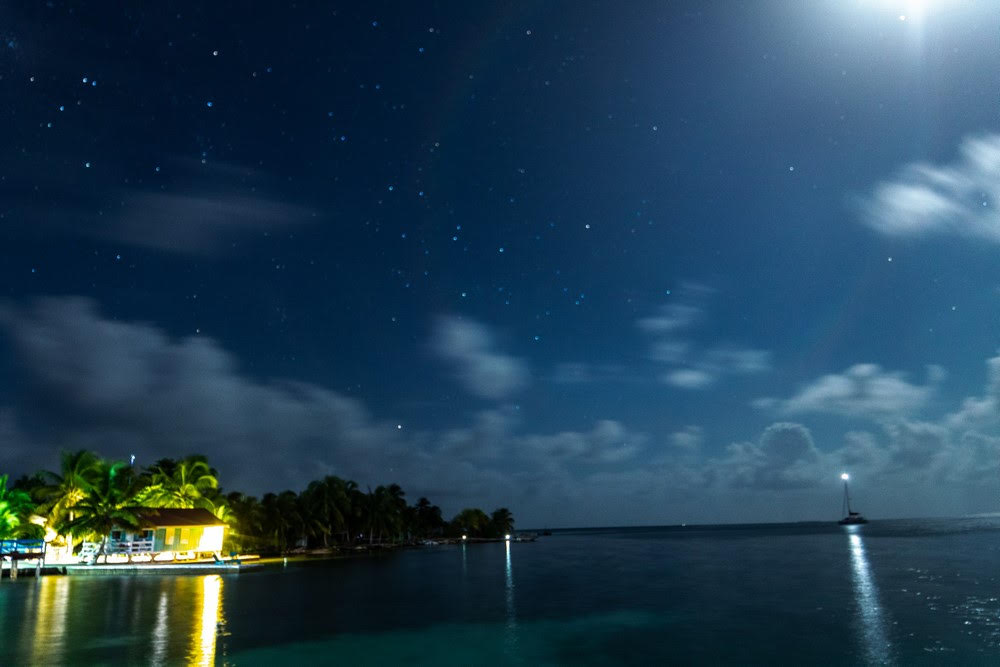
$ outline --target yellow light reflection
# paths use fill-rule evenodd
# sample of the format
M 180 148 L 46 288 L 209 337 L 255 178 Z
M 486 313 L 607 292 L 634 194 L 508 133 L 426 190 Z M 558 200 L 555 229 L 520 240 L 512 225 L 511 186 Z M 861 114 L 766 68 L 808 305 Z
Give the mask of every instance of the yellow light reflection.
M 64 661 L 66 618 L 67 617 L 70 580 L 69 577 L 53 576 L 44 576 L 37 582 L 38 600 L 32 646 L 33 664 L 58 664 Z
M 202 599 L 200 621 L 197 625 L 198 631 L 192 635 L 190 664 L 203 665 L 214 665 L 215 661 L 218 628 L 222 619 L 221 610 L 221 603 L 223 583 L 220 575 L 205 575 L 202 580 Z
M 867 661 L 874 664 L 885 664 L 891 661 L 891 648 L 887 638 L 876 586 L 872 576 L 861 537 L 855 529 L 848 534 L 852 560 L 852 567 L 856 601 L 858 605 Z

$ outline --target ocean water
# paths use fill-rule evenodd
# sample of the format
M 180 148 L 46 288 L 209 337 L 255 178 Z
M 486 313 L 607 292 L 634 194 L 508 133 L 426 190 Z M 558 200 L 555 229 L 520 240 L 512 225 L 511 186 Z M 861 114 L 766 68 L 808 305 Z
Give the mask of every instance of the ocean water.
M 534 543 L 426 547 L 377 557 L 311 563 L 224 576 L 88 578 L 56 576 L 0 582 L 0 664 L 389 664 L 482 665 L 723 663 L 742 664 L 1000 664 L 1000 518 L 885 521 L 851 529 L 825 524 L 609 529 L 559 531 Z

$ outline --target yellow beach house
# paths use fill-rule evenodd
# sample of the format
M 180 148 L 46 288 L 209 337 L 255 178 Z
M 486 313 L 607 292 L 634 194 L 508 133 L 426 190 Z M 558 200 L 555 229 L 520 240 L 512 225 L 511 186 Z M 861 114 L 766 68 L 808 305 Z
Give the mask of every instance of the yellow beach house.
M 198 508 L 187 509 L 177 508 L 139 508 L 134 511 L 139 519 L 139 528 L 117 528 L 111 531 L 105 547 L 106 562 L 121 561 L 159 561 L 188 560 L 212 555 L 218 558 L 222 551 L 226 525 L 206 509 Z M 85 561 L 92 561 L 100 549 L 100 543 L 85 543 L 80 558 Z

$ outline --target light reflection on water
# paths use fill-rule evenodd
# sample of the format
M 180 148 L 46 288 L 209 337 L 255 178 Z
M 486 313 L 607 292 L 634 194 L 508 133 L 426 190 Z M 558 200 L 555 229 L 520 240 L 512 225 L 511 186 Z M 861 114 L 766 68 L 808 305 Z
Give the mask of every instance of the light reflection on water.
M 879 664 L 888 664 L 892 662 L 891 648 L 886 635 L 884 621 L 878 598 L 878 592 L 873 578 L 860 534 L 852 527 L 848 535 L 852 560 L 852 569 L 856 600 L 859 610 L 866 656 L 869 662 Z
M 158 666 L 165 664 L 165 660 L 167 649 L 169 642 L 169 600 L 167 591 L 163 590 L 160 594 L 156 615 L 156 620 L 152 635 L 152 649 L 151 664 Z
M 511 550 L 511 540 L 505 540 L 506 557 L 505 562 L 505 610 L 506 614 L 505 633 L 505 651 L 510 659 L 517 660 L 517 623 L 514 598 L 514 587 L 512 575 Z
M 203 576 L 201 584 L 201 601 L 199 622 L 196 627 L 192 629 L 191 650 L 191 658 L 189 664 L 206 665 L 215 665 L 216 645 L 221 619 L 221 603 L 223 580 L 218 574 Z
M 220 577 L 50 577 L 0 582 L 0 665 L 63 664 L 270 664 L 396 664 L 419 662 L 427 664 L 726 664 L 923 663 L 930 651 L 951 651 L 954 660 L 1000 665 L 996 555 L 1000 529 L 956 530 L 954 524 L 923 521 L 919 525 L 879 522 L 853 532 L 832 526 L 725 528 L 701 531 L 623 531 L 608 535 L 557 535 L 532 545 L 488 543 L 399 552 L 384 558 L 348 559 Z M 723 632 L 748 638 L 738 644 L 717 641 Z M 518 578 L 513 577 L 513 551 L 518 554 Z M 737 544 L 742 557 L 732 558 Z
M 38 602 L 37 611 L 37 628 L 43 628 L 44 632 L 37 631 L 33 634 L 32 653 L 34 662 L 38 664 L 52 664 L 61 662 L 64 658 L 66 618 L 68 608 L 69 586 L 68 578 L 60 577 L 42 577 L 34 585 Z
M 81 655 L 121 648 L 123 661 L 140 658 L 142 663 L 155 665 L 178 664 L 214 665 L 221 651 L 218 645 L 220 629 L 224 628 L 223 597 L 224 579 L 218 575 L 167 578 L 160 584 L 131 578 L 47 576 L 35 581 L 6 585 L 14 591 L 14 584 L 23 592 L 22 605 L 12 618 L 27 620 L 19 625 L 19 637 L 15 637 L 13 649 L 20 647 L 20 662 L 6 662 L 4 651 L 9 632 L 0 631 L 0 664 L 27 664 L 50 665 L 81 661 Z M 155 604 L 147 606 L 143 604 L 144 594 L 152 594 Z M 123 614 L 117 618 L 107 613 L 108 609 L 119 609 Z

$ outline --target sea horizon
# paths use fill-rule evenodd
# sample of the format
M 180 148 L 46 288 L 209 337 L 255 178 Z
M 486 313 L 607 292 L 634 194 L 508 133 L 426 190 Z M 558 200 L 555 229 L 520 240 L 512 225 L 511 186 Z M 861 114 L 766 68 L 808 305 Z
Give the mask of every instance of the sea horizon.
M 840 517 L 825 519 L 807 519 L 788 521 L 766 521 L 758 522 L 724 521 L 705 523 L 630 524 L 587 526 L 573 526 L 516 528 L 516 532 L 530 532 L 539 533 L 546 530 L 558 531 L 635 529 L 717 527 L 758 527 L 806 524 L 837 524 Z M 868 523 L 875 523 L 895 521 L 950 520 L 1000 518 L 1000 511 L 996 512 L 981 512 L 958 515 L 947 514 L 937 515 L 880 517 L 867 517 Z

